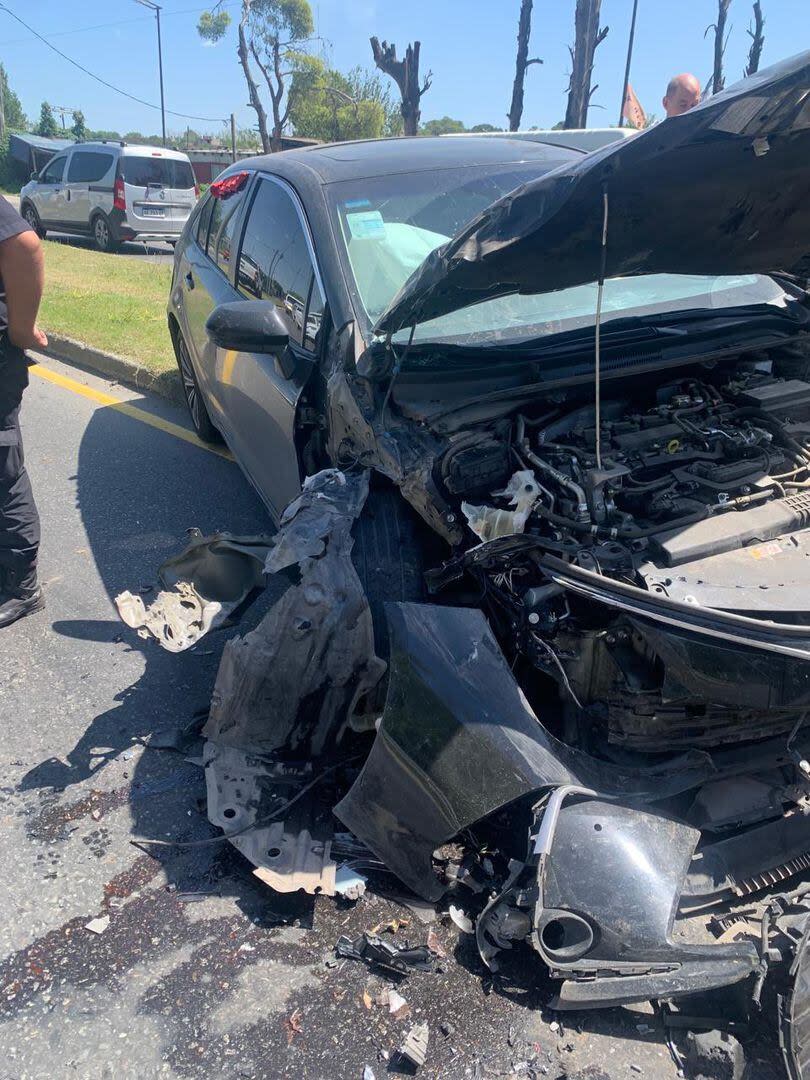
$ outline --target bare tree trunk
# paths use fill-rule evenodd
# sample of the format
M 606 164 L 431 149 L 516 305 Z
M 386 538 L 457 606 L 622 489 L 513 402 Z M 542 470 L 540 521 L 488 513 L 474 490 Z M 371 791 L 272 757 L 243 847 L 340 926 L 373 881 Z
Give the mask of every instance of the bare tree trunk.
M 257 86 L 250 67 L 247 42 L 244 27 L 246 19 L 240 21 L 238 29 L 238 57 L 244 73 L 249 93 L 250 105 L 255 111 L 257 115 L 259 133 L 264 153 L 269 153 L 271 147 L 267 127 L 267 115 L 260 98 Z
M 432 72 L 428 72 L 420 86 L 419 74 L 420 42 L 416 41 L 407 47 L 404 61 L 396 60 L 396 46 L 385 41 L 381 43 L 377 37 L 371 37 L 370 41 L 374 60 L 376 67 L 395 81 L 400 92 L 401 100 L 400 110 L 403 118 L 404 132 L 405 136 L 414 136 L 418 134 L 421 96 L 430 88 L 432 81 Z
M 725 31 L 728 11 L 732 0 L 718 0 L 718 14 L 717 21 L 714 27 L 715 32 L 714 51 L 714 61 L 712 81 L 712 94 L 720 93 L 724 88 L 725 81 L 723 70 L 723 60 L 727 41 Z
M 531 31 L 531 24 L 533 0 L 521 0 L 517 39 L 516 72 L 513 86 L 512 97 L 508 118 L 510 131 L 518 131 L 521 123 L 524 101 L 524 83 L 526 70 L 530 65 L 542 63 L 539 58 L 528 59 L 528 49 Z
M 754 20 L 754 29 L 749 28 L 747 32 L 752 40 L 745 72 L 746 77 L 758 71 L 764 40 L 764 19 L 762 12 L 760 0 L 754 0 L 753 6 Z
M 596 47 L 604 40 L 608 32 L 609 27 L 599 28 L 601 0 L 576 0 L 575 19 L 575 45 L 570 49 L 572 69 L 568 90 L 568 100 L 564 125 L 565 129 L 576 128 L 584 128 L 587 124 L 587 117 L 590 100 L 597 87 L 590 88 Z

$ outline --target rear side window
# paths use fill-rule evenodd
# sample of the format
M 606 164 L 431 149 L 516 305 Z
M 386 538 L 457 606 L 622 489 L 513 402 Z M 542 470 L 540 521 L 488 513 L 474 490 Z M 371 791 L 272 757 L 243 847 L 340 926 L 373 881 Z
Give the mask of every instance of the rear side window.
M 100 180 L 108 173 L 114 160 L 113 155 L 101 152 L 85 151 L 77 151 L 72 154 L 68 170 L 67 181 L 92 183 Z
M 264 179 L 259 185 L 247 218 L 239 259 L 237 286 L 246 297 L 272 301 L 276 306 L 288 330 L 290 340 L 300 345 L 304 340 L 307 307 L 313 276 L 313 267 L 303 228 L 292 200 L 285 190 L 276 183 Z
M 67 156 L 63 155 L 56 158 L 47 165 L 40 177 L 40 182 L 47 183 L 56 183 L 62 181 Z
M 239 208 L 243 200 L 246 190 L 244 188 L 225 199 L 218 199 L 214 201 L 222 204 L 221 223 L 217 230 L 213 252 L 210 251 L 211 243 L 209 238 L 209 256 L 214 258 L 221 270 L 227 275 L 230 269 L 236 242 L 235 231 Z M 213 218 L 209 237 L 214 235 Z
M 123 156 L 120 163 L 120 173 L 126 183 L 144 188 L 151 185 L 186 190 L 195 188 L 195 180 L 191 166 L 188 162 L 158 157 Z
M 198 218 L 196 235 L 199 246 L 204 250 L 206 249 L 207 235 L 214 205 L 218 201 L 209 195 L 207 202 L 203 205 Z

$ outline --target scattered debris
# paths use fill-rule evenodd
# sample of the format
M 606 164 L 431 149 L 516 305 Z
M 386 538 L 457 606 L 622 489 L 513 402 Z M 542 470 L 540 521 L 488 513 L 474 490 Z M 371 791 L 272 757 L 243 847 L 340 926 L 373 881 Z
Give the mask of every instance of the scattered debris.
M 363 1080 L 376 1080 L 375 1074 L 372 1068 L 368 1065 L 364 1067 L 363 1076 Z
M 401 928 L 407 928 L 410 920 L 401 918 L 394 918 L 385 923 L 378 923 L 368 932 L 371 934 L 378 934 L 382 932 L 388 932 L 395 934 Z
M 427 941 L 427 948 L 439 958 L 446 959 L 447 954 L 439 939 L 438 935 L 435 930 L 432 928 L 428 930 Z
M 407 1034 L 399 1052 L 401 1057 L 419 1069 L 426 1061 L 429 1034 L 429 1026 L 427 1022 L 423 1022 L 412 1027 Z
M 427 946 L 401 947 L 385 941 L 377 935 L 365 931 L 359 938 L 353 940 L 345 936 L 339 938 L 335 947 L 336 953 L 339 957 L 363 961 L 370 966 L 375 966 L 401 974 L 407 974 L 411 969 L 431 972 L 434 971 L 434 958 Z
M 362 996 L 363 1004 L 367 1010 L 371 1010 L 373 1006 L 373 1000 L 368 990 L 364 989 Z
M 338 867 L 335 875 L 334 888 L 335 892 L 349 900 L 355 901 L 360 899 L 366 892 L 367 878 L 352 869 L 350 865 L 344 863 Z
M 717 1030 L 698 1033 L 689 1031 L 687 1038 L 686 1062 L 688 1075 L 695 1080 L 740 1080 L 745 1070 L 745 1061 L 743 1048 L 737 1039 L 731 1034 Z
M 455 1032 L 455 1026 L 448 1021 L 444 1021 L 440 1026 L 440 1030 L 442 1034 L 446 1039 L 451 1037 Z
M 263 584 L 264 566 L 271 541 L 264 537 L 234 538 L 224 533 L 206 537 L 197 529 L 190 529 L 190 542 L 184 551 L 168 560 L 159 569 L 158 576 L 164 588 L 147 609 L 140 595 L 125 591 L 114 599 L 120 618 L 143 638 L 154 637 L 164 649 L 176 653 L 188 649 L 210 630 L 223 624 Z M 141 586 L 139 593 L 150 591 Z
M 397 1019 L 403 1019 L 410 1015 L 410 1007 L 406 999 L 399 994 L 395 989 L 390 989 L 388 996 L 388 1003 L 389 1013 Z
M 284 1024 L 287 1034 L 288 1046 L 292 1043 L 296 1035 L 301 1034 L 302 1030 L 301 1017 L 301 1009 L 296 1009 L 290 1016 L 284 1019 Z
M 94 919 L 85 924 L 85 929 L 95 934 L 99 935 L 105 932 L 108 928 L 110 924 L 110 915 L 106 915 Z
M 447 910 L 454 924 L 465 934 L 474 934 L 474 927 L 471 919 L 461 908 L 451 904 Z

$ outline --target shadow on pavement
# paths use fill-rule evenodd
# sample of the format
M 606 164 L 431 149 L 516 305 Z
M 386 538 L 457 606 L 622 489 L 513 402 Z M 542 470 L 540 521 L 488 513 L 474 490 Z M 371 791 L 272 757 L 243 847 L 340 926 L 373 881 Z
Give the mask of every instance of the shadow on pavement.
M 160 562 L 183 547 L 187 527 L 198 526 L 206 533 L 221 529 L 249 533 L 272 530 L 261 504 L 235 465 L 107 407 L 93 412 L 81 442 L 76 480 L 77 502 L 90 553 L 110 606 L 110 620 L 79 617 L 54 621 L 55 634 L 109 646 L 97 655 L 110 665 L 110 682 L 116 686 L 116 647 L 143 655 L 143 673 L 130 685 L 117 689 L 114 705 L 95 716 L 65 760 L 48 759 L 33 767 L 22 780 L 21 789 L 50 788 L 60 792 L 99 773 L 103 766 L 154 732 L 184 725 L 207 707 L 221 650 L 230 631 L 214 632 L 188 653 L 172 655 L 140 637 L 117 619 L 110 603 L 121 590 L 142 591 L 147 602 Z M 168 752 L 148 751 L 143 754 L 131 779 L 134 795 L 139 785 L 177 769 L 183 759 Z M 263 596 L 246 618 L 250 626 L 270 600 Z M 197 787 L 202 791 L 202 774 L 196 769 Z M 137 808 L 136 820 L 142 816 L 143 807 Z

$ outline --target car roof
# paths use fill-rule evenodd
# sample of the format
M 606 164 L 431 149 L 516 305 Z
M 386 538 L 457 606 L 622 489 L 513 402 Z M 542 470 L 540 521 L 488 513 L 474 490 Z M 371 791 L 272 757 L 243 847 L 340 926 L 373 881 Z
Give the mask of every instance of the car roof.
M 147 144 L 130 144 L 117 140 L 103 140 L 85 141 L 73 144 L 68 149 L 102 149 L 115 151 L 124 156 L 151 156 L 168 158 L 174 160 L 189 161 L 188 156 L 183 152 Z
M 398 138 L 355 141 L 298 148 L 239 161 L 239 167 L 284 174 L 298 172 L 302 165 L 317 174 L 322 183 L 362 177 L 391 175 L 444 168 L 483 166 L 527 162 L 536 162 L 552 168 L 583 155 L 581 151 L 550 144 L 522 139 L 474 137 L 463 139 L 448 139 L 441 137 Z

